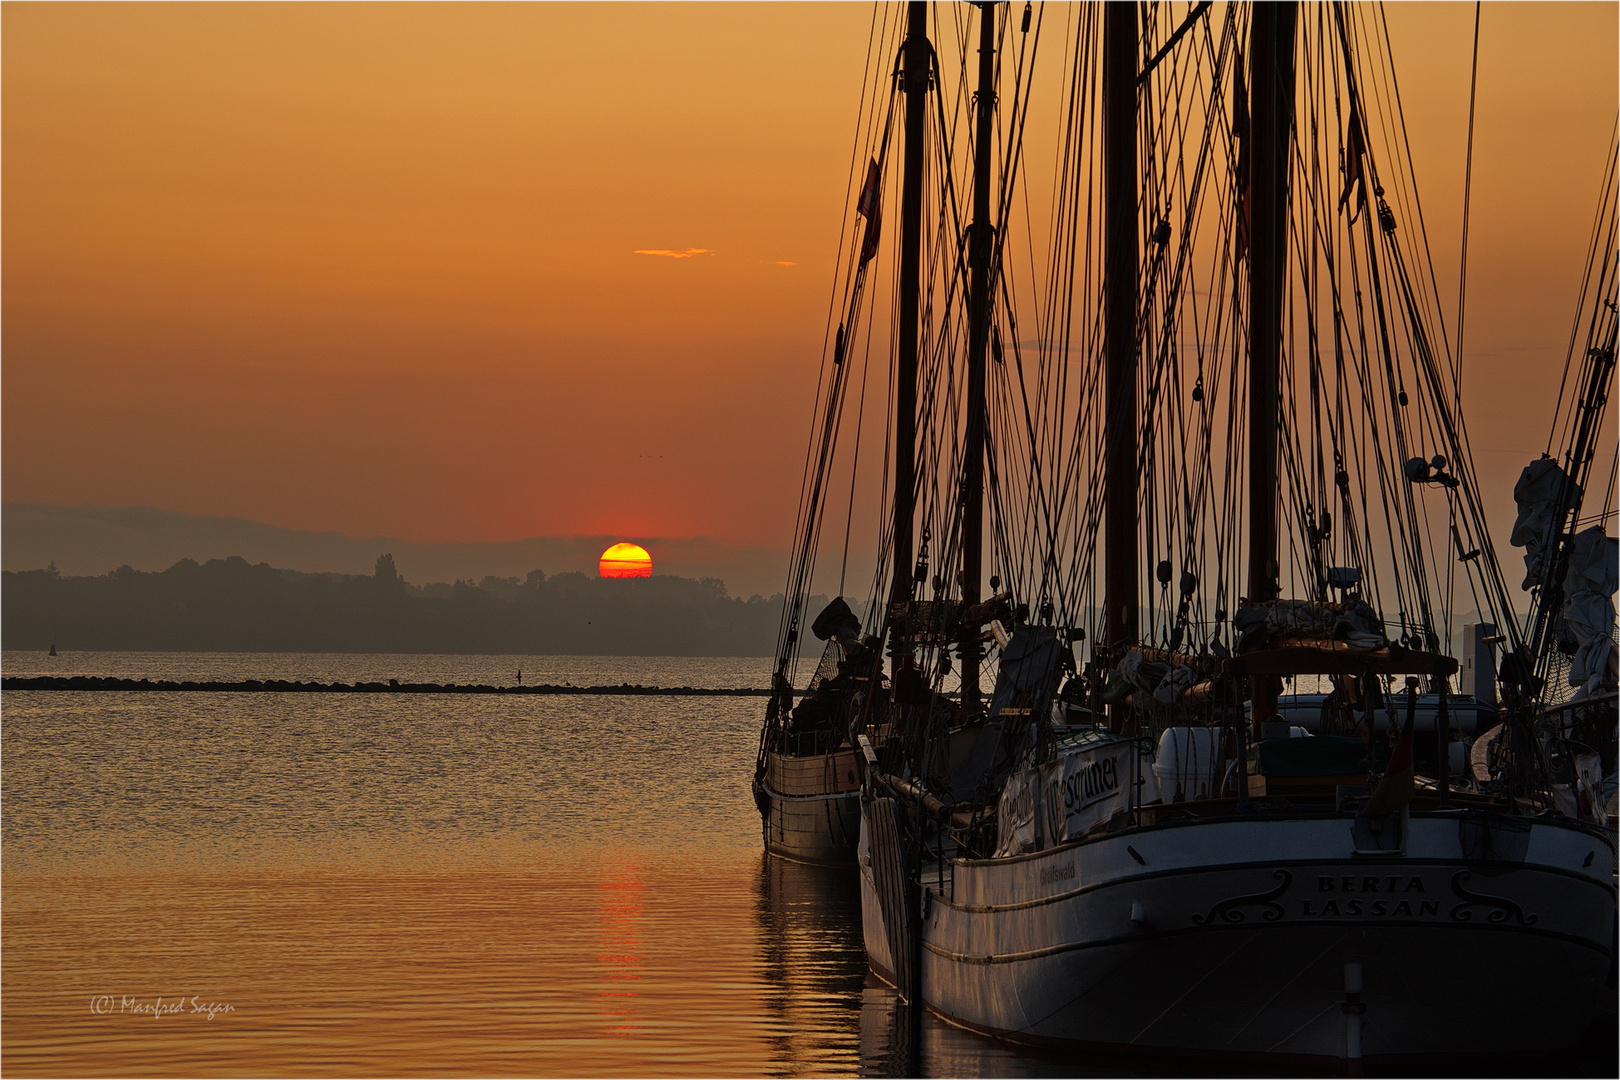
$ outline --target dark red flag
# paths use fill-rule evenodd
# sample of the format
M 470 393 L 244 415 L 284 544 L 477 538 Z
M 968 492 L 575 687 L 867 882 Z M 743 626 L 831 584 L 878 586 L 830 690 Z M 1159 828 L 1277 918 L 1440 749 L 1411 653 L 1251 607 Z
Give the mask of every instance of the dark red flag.
M 1345 181 L 1338 208 L 1344 209 L 1353 191 L 1359 187 L 1356 210 L 1352 212 L 1352 221 L 1366 205 L 1366 191 L 1364 157 L 1366 152 L 1361 120 L 1358 109 L 1352 106 L 1344 156 L 1343 170 Z
M 880 176 L 878 163 L 874 160 L 870 160 L 868 170 L 856 207 L 857 213 L 870 219 L 878 209 L 880 197 Z
M 881 231 L 881 180 L 878 163 L 872 159 L 857 204 L 857 213 L 866 218 L 867 223 L 859 262 L 863 265 L 876 255 Z
M 1365 805 L 1363 812 L 1366 816 L 1381 816 L 1397 812 L 1410 803 L 1415 791 L 1414 776 L 1413 745 L 1415 711 L 1410 708 L 1400 735 L 1392 751 L 1384 774 Z

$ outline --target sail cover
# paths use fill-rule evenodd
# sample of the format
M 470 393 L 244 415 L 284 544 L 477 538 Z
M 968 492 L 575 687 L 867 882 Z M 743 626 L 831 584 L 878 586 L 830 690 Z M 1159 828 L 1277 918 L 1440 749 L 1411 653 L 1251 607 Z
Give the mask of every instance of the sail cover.
M 1575 534 L 1565 578 L 1566 599 L 1563 612 L 1564 621 L 1579 645 L 1571 664 L 1568 677 L 1569 684 L 1593 692 L 1601 686 L 1607 674 L 1616 614 L 1613 597 L 1620 583 L 1620 540 L 1606 536 L 1599 525 Z
M 1566 498 L 1579 498 L 1579 489 L 1557 463 L 1549 458 L 1540 458 L 1526 466 L 1514 487 L 1514 498 L 1519 510 L 1510 537 L 1511 545 L 1525 548 L 1526 577 L 1521 587 L 1527 590 L 1541 583 L 1545 570 L 1546 559 L 1560 524 L 1561 510 Z
M 992 696 L 990 715 L 995 717 L 1003 710 L 1016 705 L 1031 709 L 1034 715 L 1042 715 L 1055 692 L 1062 673 L 1060 665 L 1064 657 L 1064 649 L 1053 627 L 1026 625 L 1017 626 L 1003 651 L 995 689 Z

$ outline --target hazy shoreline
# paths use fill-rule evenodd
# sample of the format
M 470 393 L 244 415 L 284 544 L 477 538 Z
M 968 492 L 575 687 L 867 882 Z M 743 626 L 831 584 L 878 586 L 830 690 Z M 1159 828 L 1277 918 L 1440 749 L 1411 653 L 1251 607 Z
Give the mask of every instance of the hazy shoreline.
M 162 572 L 143 572 L 126 567 L 95 577 L 65 576 L 52 569 L 0 572 L 0 598 L 6 607 L 0 642 L 8 650 L 231 652 L 681 656 L 769 656 L 774 650 L 783 604 L 782 596 L 733 598 L 722 581 L 661 575 L 639 579 L 601 579 L 577 572 L 551 575 L 532 569 L 525 578 L 486 576 L 482 581 L 416 586 L 405 581 L 385 554 L 371 576 L 293 571 L 235 557 L 199 563 L 185 558 Z

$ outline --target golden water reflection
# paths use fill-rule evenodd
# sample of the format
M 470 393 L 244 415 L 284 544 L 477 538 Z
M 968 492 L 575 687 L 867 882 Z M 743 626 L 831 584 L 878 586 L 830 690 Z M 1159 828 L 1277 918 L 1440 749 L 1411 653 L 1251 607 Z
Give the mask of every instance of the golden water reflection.
M 586 861 L 523 871 L 427 875 L 365 874 L 7 878 L 4 905 L 4 1071 L 7 1075 L 360 1076 L 393 1075 L 716 1076 L 798 1072 L 780 1060 L 778 1021 L 764 1007 L 750 890 L 735 886 L 757 872 L 748 864 L 658 866 Z M 184 999 L 187 1011 L 156 1016 L 129 1008 L 93 1011 L 100 997 L 135 1004 Z M 188 1010 L 193 999 L 232 1006 L 212 1018 Z M 828 1063 L 810 1056 L 808 1067 L 822 1073 Z
M 9 1076 L 650 1076 L 1035 1075 L 1007 1050 L 927 1018 L 920 1059 L 910 1055 L 891 990 L 868 981 L 860 945 L 858 898 L 849 872 L 805 867 L 758 856 L 668 859 L 610 850 L 578 852 L 540 868 L 419 873 L 330 871 L 173 875 L 7 876 L 4 891 L 3 1071 Z
M 626 1039 L 641 1030 L 636 1003 L 644 966 L 642 958 L 643 886 L 635 866 L 610 868 L 607 876 L 596 883 L 600 907 L 598 917 L 599 950 L 597 956 L 605 986 L 598 992 L 604 1035 Z

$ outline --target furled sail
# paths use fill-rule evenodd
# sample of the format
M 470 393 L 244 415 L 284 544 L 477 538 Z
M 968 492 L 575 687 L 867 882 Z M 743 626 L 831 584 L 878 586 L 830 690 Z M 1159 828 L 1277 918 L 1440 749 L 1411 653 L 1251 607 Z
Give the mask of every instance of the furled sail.
M 1512 546 L 1525 548 L 1526 577 L 1521 587 L 1527 590 L 1542 582 L 1546 569 L 1546 561 L 1555 546 L 1562 510 L 1572 498 L 1578 498 L 1579 490 L 1555 460 L 1542 457 L 1526 466 L 1514 487 L 1514 498 L 1519 509 L 1510 538 Z
M 1575 534 L 1565 581 L 1566 600 L 1563 611 L 1564 623 L 1575 639 L 1578 647 L 1569 670 L 1568 683 L 1589 694 L 1614 678 L 1609 675 L 1616 614 L 1613 597 L 1620 584 L 1620 540 L 1605 535 L 1601 526 L 1594 526 Z

